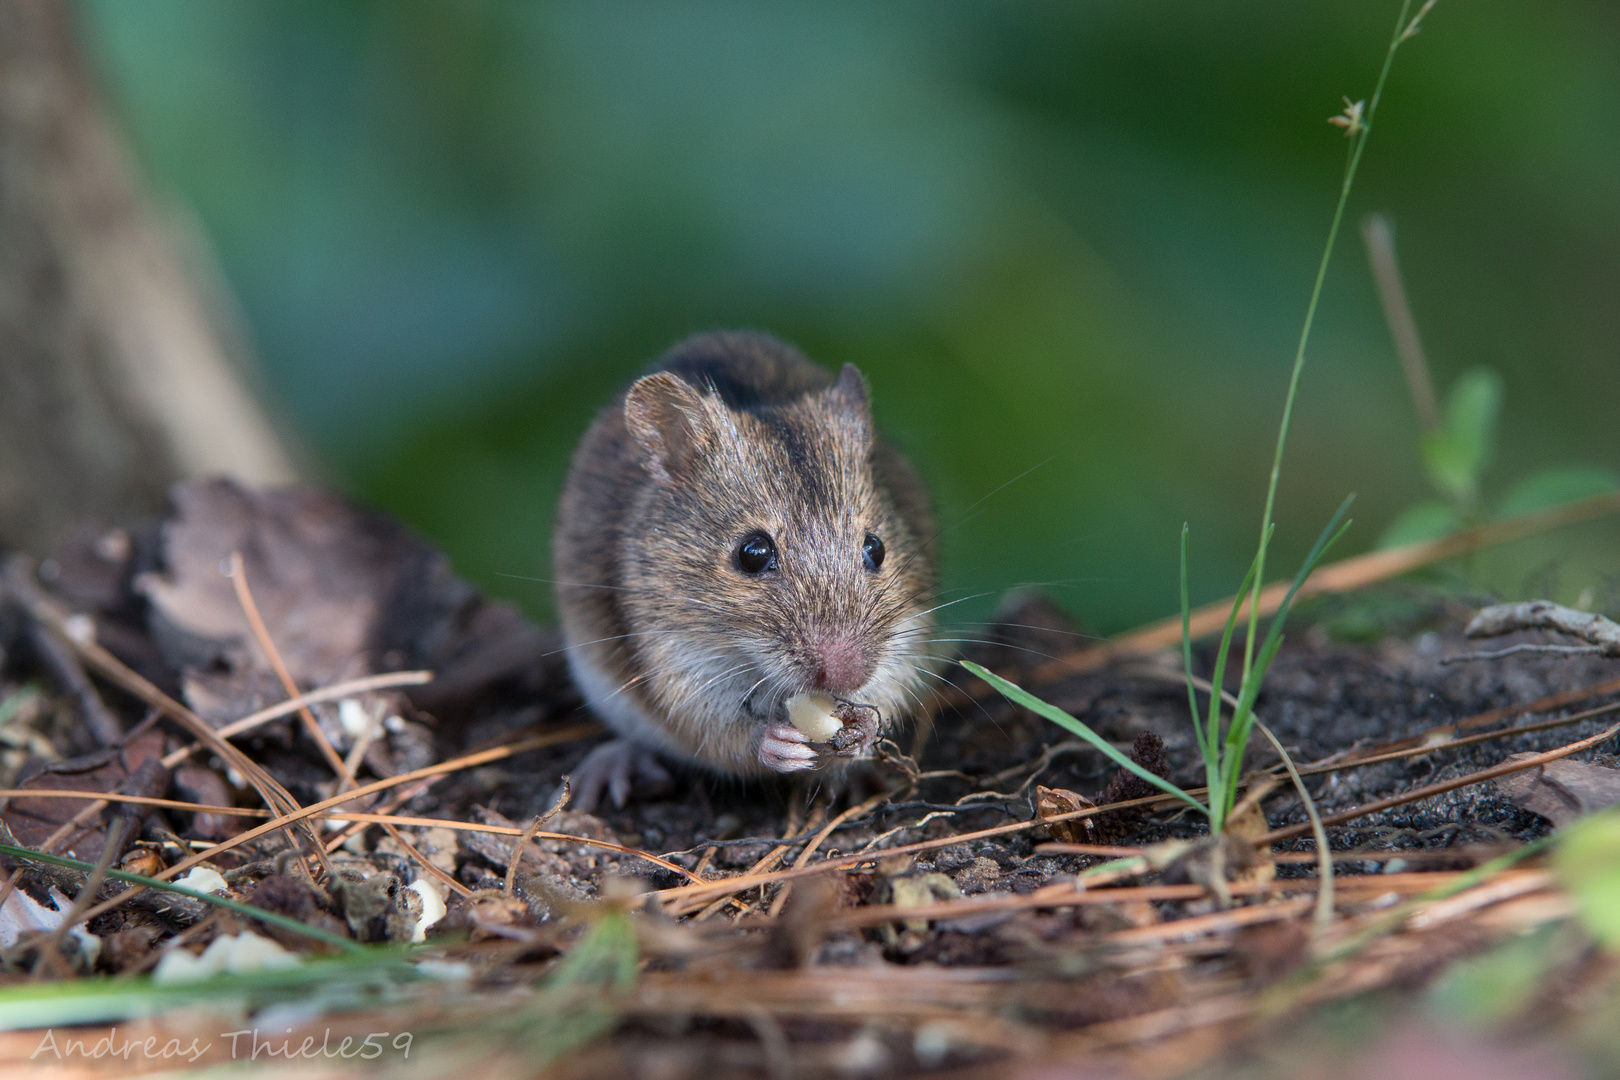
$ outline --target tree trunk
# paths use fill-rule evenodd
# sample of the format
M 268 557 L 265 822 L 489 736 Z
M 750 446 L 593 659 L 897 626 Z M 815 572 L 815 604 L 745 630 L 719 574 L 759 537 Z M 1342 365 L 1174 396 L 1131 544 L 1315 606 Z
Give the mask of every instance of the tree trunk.
M 285 482 L 295 478 L 288 451 L 234 364 L 222 324 L 139 188 L 131 158 L 97 99 L 96 85 L 80 48 L 70 7 L 58 0 L 0 0 L 0 545 L 46 553 L 72 522 L 87 519 L 116 525 L 157 509 L 174 480 L 223 473 L 254 485 Z

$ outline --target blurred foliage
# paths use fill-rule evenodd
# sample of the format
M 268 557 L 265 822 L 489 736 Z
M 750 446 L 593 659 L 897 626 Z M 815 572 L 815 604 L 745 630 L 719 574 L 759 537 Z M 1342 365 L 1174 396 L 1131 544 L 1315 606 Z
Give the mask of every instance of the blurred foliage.
M 1289 363 L 1342 166 L 1345 140 L 1325 119 L 1371 89 L 1395 6 L 1379 4 L 1101 2 L 550 3 L 89 0 L 80 8 L 112 96 L 159 194 L 196 216 L 240 305 L 272 396 L 338 483 L 410 520 L 482 585 L 546 614 L 550 514 L 574 440 L 615 387 L 681 335 L 718 325 L 769 328 L 831 365 L 853 360 L 871 379 L 879 422 L 919 461 L 941 510 L 949 590 L 970 596 L 1039 581 L 1097 631 L 1112 631 L 1176 609 L 1176 538 L 1185 519 L 1200 536 L 1194 602 L 1215 598 L 1248 564 Z M 1394 73 L 1350 211 L 1386 210 L 1398 221 L 1403 270 L 1439 383 L 1485 366 L 1506 386 L 1495 459 L 1510 480 L 1548 466 L 1620 464 L 1620 304 L 1620 8 L 1581 1 L 1441 3 Z M 1360 249 L 1343 243 L 1331 270 L 1280 492 L 1275 566 L 1294 566 L 1345 493 L 1359 492 L 1358 525 L 1335 555 L 1354 554 L 1427 493 L 1418 429 Z M 1477 564 L 1482 583 L 1517 598 L 1531 568 L 1556 562 L 1571 598 L 1620 564 L 1620 531 L 1607 521 L 1488 554 Z
M 1495 454 L 1503 391 L 1501 377 L 1486 368 L 1465 371 L 1448 393 L 1438 427 L 1421 435 L 1420 451 L 1430 484 L 1443 498 L 1423 501 L 1401 513 L 1384 529 L 1378 544 L 1383 548 L 1442 537 L 1462 528 L 1481 524 L 1487 516 L 1504 519 L 1580 499 L 1606 494 L 1620 488 L 1620 478 L 1614 471 L 1594 466 L 1555 466 L 1540 470 L 1516 482 L 1488 516 L 1482 498 L 1483 481 Z
M 1567 827 L 1556 850 L 1553 865 L 1561 883 L 1574 899 L 1582 921 L 1595 939 L 1611 951 L 1620 950 L 1620 809 L 1610 809 L 1583 818 Z
M 1483 952 L 1449 965 L 1426 991 L 1427 1003 L 1433 1015 L 1456 1024 L 1483 1028 L 1502 1023 L 1522 1013 L 1533 1001 L 1547 975 L 1558 966 L 1576 958 L 1584 942 L 1558 923 L 1549 923 Z

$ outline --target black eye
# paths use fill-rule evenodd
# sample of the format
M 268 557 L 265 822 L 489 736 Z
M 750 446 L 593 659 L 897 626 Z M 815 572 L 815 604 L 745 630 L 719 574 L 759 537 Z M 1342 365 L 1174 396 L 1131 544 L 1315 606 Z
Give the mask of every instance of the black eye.
M 735 557 L 738 568 L 749 575 L 757 575 L 774 568 L 776 564 L 776 550 L 773 542 L 769 536 L 763 533 L 754 533 L 744 539 L 737 549 Z
M 885 547 L 881 539 L 875 535 L 868 533 L 864 539 L 862 552 L 865 565 L 868 570 L 875 571 L 881 567 L 885 556 Z

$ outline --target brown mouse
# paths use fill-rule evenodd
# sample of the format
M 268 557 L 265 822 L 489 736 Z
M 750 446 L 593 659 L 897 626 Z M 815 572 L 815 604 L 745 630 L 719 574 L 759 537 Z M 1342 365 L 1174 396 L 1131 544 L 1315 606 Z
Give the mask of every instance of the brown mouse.
M 573 775 L 576 806 L 594 808 L 604 788 L 621 807 L 635 783 L 669 783 L 658 757 L 739 778 L 836 766 L 876 742 L 878 723 L 866 724 L 853 750 L 850 737 L 819 745 L 788 722 L 785 703 L 800 694 L 823 694 L 890 723 L 919 708 L 923 686 L 939 662 L 933 635 L 935 563 L 932 517 L 920 479 L 909 463 L 874 433 L 865 380 L 851 364 L 836 379 L 789 346 L 763 334 L 730 332 L 696 336 L 676 346 L 597 418 L 578 446 L 557 514 L 554 560 L 558 602 L 571 670 L 590 707 L 619 737 L 593 750 Z

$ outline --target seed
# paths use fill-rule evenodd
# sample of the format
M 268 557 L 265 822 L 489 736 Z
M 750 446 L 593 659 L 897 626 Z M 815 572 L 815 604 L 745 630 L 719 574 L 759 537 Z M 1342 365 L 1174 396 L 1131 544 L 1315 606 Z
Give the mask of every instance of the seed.
M 791 724 L 806 735 L 812 742 L 825 743 L 843 727 L 841 720 L 834 715 L 835 702 L 827 695 L 816 693 L 803 693 L 790 698 L 786 703 L 788 718 Z

